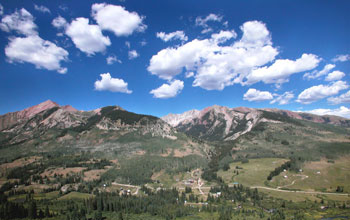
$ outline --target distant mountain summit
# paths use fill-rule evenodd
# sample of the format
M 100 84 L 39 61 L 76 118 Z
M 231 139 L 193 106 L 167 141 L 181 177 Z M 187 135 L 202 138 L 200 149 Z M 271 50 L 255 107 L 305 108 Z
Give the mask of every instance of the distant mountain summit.
M 300 120 L 346 127 L 350 127 L 350 120 L 336 116 L 320 116 L 306 113 L 294 112 L 286 110 L 272 109 L 257 109 L 244 107 L 230 108 L 227 107 L 214 105 L 215 106 L 208 107 L 200 111 L 198 110 L 192 110 L 179 114 L 170 114 L 162 117 L 163 120 L 175 127 L 180 131 L 192 136 L 212 141 L 222 141 L 220 140 L 228 141 L 237 139 L 238 137 L 251 131 L 256 126 L 261 123 L 279 123 L 294 120 Z

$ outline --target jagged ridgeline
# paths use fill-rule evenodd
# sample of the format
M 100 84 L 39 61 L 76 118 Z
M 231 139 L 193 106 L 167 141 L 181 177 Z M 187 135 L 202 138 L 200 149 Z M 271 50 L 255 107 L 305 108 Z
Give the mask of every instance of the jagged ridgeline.
M 1 145 L 0 149 L 2 153 L 0 157 L 2 161 L 36 153 L 49 154 L 56 152 L 62 153 L 75 152 L 92 152 L 95 154 L 108 159 L 114 159 L 117 157 L 122 161 L 132 157 L 142 158 L 155 157 L 160 157 L 163 162 L 165 158 L 185 158 L 182 166 L 176 166 L 180 169 L 185 169 L 187 165 L 190 167 L 205 166 L 211 146 L 194 141 L 186 135 L 178 131 L 170 125 L 157 117 L 129 112 L 117 106 L 111 106 L 105 107 L 91 111 L 79 111 L 69 106 L 61 106 L 51 101 L 47 101 L 36 106 L 18 112 L 10 113 L 0 116 L 0 141 Z M 187 163 L 186 157 L 193 162 Z M 178 163 L 176 159 L 170 160 L 175 162 Z
M 217 150 L 225 152 L 224 158 L 229 152 L 235 159 L 250 157 L 286 157 L 297 156 L 310 157 L 307 159 L 318 159 L 325 156 L 329 158 L 336 157 L 350 152 L 350 120 L 341 117 L 333 116 L 321 116 L 305 113 L 293 112 L 284 110 L 272 109 L 257 109 L 241 107 L 237 108 L 229 108 L 221 106 L 211 106 L 200 111 L 193 110 L 180 114 L 170 114 L 161 118 L 181 131 L 190 136 L 211 142 L 218 146 Z

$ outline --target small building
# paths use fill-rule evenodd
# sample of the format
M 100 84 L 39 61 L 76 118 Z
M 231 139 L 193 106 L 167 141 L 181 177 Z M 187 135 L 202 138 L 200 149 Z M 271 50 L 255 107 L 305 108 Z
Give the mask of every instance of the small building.
M 321 206 L 320 208 L 321 210 L 325 210 L 329 208 L 326 206 Z

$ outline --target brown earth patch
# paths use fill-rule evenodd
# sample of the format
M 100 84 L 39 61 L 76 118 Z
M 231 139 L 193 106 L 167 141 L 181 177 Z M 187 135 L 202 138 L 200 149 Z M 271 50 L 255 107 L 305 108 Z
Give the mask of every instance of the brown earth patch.
M 107 171 L 109 169 L 94 169 L 96 170 L 91 170 L 84 172 L 84 175 L 83 180 L 86 181 L 91 181 L 100 179 L 101 175 Z
M 332 164 L 327 162 L 327 159 L 323 158 L 319 161 L 315 161 L 311 162 L 305 164 L 305 168 L 313 170 L 323 170 L 331 166 Z
M 135 154 L 141 156 L 146 154 L 146 151 L 144 150 L 139 150 L 135 152 Z
M 183 151 L 181 151 L 177 149 L 174 150 L 174 157 L 183 157 L 194 153 L 193 150 L 192 150 L 188 148 L 187 148 Z

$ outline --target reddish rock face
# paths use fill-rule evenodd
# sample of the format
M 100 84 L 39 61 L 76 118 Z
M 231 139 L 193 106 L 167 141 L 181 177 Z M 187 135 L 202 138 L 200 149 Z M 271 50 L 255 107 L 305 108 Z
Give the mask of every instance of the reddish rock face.
M 29 118 L 45 110 L 50 109 L 54 107 L 61 107 L 58 104 L 50 100 L 48 100 L 44 102 L 34 106 L 28 108 L 18 112 L 19 115 L 25 118 Z
M 7 129 L 20 122 L 24 120 L 26 120 L 41 112 L 54 107 L 60 107 L 58 104 L 50 100 L 48 100 L 44 102 L 39 104 L 25 109 L 21 111 L 14 112 L 5 114 L 0 116 L 0 130 L 2 130 Z M 70 107 L 73 109 L 75 108 Z
M 70 105 L 64 105 L 66 106 L 62 106 L 62 110 L 63 109 L 70 112 L 75 112 L 79 111 Z

